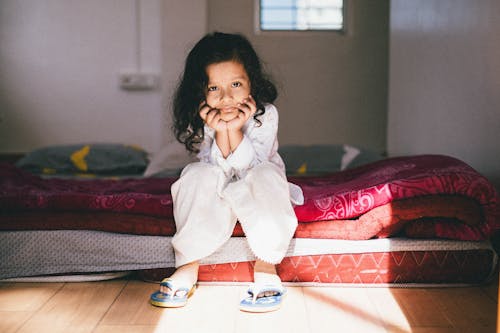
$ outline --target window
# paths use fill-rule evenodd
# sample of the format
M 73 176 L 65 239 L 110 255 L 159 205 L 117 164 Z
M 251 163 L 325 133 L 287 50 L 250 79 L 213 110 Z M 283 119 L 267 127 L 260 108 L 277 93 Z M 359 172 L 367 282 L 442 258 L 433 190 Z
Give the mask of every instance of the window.
M 344 26 L 343 4 L 344 0 L 260 0 L 259 15 L 259 22 L 260 30 L 266 31 L 273 30 L 288 30 L 296 31 L 319 30 L 343 30 Z

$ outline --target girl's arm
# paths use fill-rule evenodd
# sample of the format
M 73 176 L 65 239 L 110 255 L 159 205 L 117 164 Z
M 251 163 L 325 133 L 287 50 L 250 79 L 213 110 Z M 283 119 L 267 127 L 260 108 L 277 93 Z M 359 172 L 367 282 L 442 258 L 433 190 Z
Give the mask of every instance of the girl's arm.
M 277 139 L 278 125 L 279 119 L 277 110 L 274 106 L 270 104 L 266 106 L 266 112 L 260 117 L 261 123 L 259 126 L 251 125 L 245 132 L 243 138 L 238 147 L 226 160 L 229 165 L 238 173 L 244 172 L 246 170 L 265 161 L 271 161 L 278 165 L 282 164 L 277 156 L 278 143 Z
M 215 130 L 215 141 L 224 158 L 230 155 L 231 151 L 230 143 L 228 134 L 227 123 L 221 119 L 220 113 L 217 109 L 213 109 L 204 102 L 203 101 L 199 112 L 200 116 L 205 123 L 211 128 Z
M 216 131 L 215 135 L 215 139 L 216 143 L 224 158 L 227 158 L 231 153 L 230 139 L 227 130 L 224 130 L 220 131 Z
M 215 130 L 215 141 L 224 158 L 227 158 L 231 153 L 235 151 L 243 139 L 243 133 L 242 128 L 247 121 L 256 111 L 256 104 L 253 98 L 250 96 L 237 105 L 240 111 L 236 117 L 228 122 L 222 121 L 219 110 L 210 108 L 206 103 L 203 103 L 199 113 L 204 122 L 211 128 Z
M 201 108 L 200 115 L 205 122 L 205 138 L 200 148 L 200 152 L 198 155 L 201 161 L 218 164 L 228 174 L 234 171 L 238 174 L 264 161 L 268 161 L 275 156 L 277 149 L 278 112 L 273 105 L 267 105 L 265 114 L 261 116 L 262 123 L 256 127 L 253 120 L 249 128 L 244 131 L 236 118 L 226 124 L 226 138 L 221 131 L 217 132 L 213 127 L 216 120 L 221 119 L 211 112 L 209 107 L 205 108 Z M 252 108 L 251 104 L 256 104 L 251 102 L 244 106 L 241 106 L 240 119 L 246 121 L 254 114 L 256 107 Z M 223 140 L 227 138 L 229 145 L 229 150 L 221 151 L 225 144 Z M 207 117 L 209 113 L 212 117 Z M 208 124 L 207 119 L 212 126 Z M 214 146 L 213 142 L 217 142 Z
M 231 153 L 235 151 L 243 139 L 244 136 L 242 128 L 248 120 L 248 119 L 254 115 L 257 109 L 255 99 L 250 95 L 240 103 L 238 103 L 238 107 L 240 111 L 237 117 L 228 122 L 227 123 L 227 128 L 229 144 Z

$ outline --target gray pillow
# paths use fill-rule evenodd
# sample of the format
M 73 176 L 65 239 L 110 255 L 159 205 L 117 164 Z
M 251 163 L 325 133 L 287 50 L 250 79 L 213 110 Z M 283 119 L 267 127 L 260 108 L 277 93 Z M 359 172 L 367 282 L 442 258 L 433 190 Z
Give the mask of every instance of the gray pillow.
M 322 174 L 339 171 L 369 163 L 381 159 L 381 155 L 371 151 L 347 145 L 337 144 L 321 144 L 316 145 L 284 145 L 280 147 L 278 151 L 285 163 L 287 175 L 309 175 Z
M 148 162 L 146 151 L 139 147 L 130 145 L 118 144 L 99 143 L 95 144 L 57 145 L 40 148 L 32 151 L 27 154 L 16 163 L 16 166 L 36 174 L 52 175 L 53 174 L 95 174 L 97 175 L 108 174 L 118 175 L 123 174 L 142 174 L 147 166 Z

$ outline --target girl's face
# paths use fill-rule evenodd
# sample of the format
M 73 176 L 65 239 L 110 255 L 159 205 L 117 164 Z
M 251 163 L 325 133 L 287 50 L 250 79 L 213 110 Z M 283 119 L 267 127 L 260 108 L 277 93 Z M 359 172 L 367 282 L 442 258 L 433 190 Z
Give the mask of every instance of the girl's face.
M 239 111 L 238 107 L 238 103 L 240 103 L 249 96 L 251 90 L 249 78 L 245 70 L 243 65 L 235 61 L 223 61 L 225 62 L 215 63 L 207 66 L 206 71 L 208 78 L 208 83 L 205 94 L 207 104 L 211 107 L 219 110 L 221 115 L 221 119 L 225 121 L 231 120 L 237 116 Z

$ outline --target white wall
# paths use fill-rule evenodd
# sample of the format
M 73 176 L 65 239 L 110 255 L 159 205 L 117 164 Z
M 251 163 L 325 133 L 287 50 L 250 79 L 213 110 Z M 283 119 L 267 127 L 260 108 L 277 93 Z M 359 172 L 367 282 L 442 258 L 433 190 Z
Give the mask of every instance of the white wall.
M 171 122 L 171 107 L 173 94 L 183 70 L 186 57 L 193 46 L 207 31 L 207 4 L 206 0 L 163 0 L 164 4 L 163 17 L 163 44 L 162 48 L 163 52 L 163 69 L 162 90 L 164 98 L 163 109 L 164 120 L 162 134 L 162 145 L 169 144 L 176 141 L 170 126 Z
M 297 36 L 267 36 L 254 34 L 254 0 L 85 0 L 1 0 L 0 5 L 0 153 L 23 152 L 46 145 L 86 142 L 117 142 L 139 144 L 152 153 L 174 140 L 170 126 L 170 112 L 171 98 L 189 50 L 207 31 L 216 29 L 246 33 L 253 41 L 279 83 L 281 96 L 277 103 L 281 110 L 280 143 L 349 143 L 384 152 L 386 141 L 386 121 L 388 2 L 348 1 L 348 35 L 333 33 Z M 135 71 L 140 54 L 141 70 L 161 74 L 161 87 L 155 91 L 135 92 L 121 90 L 118 85 L 118 73 L 126 71 Z M 135 10 L 140 3 L 140 47 L 136 43 Z
M 210 31 L 214 30 L 243 33 L 250 39 L 279 85 L 280 95 L 276 103 L 280 112 L 280 125 L 279 134 L 280 144 L 294 143 L 307 144 L 349 143 L 381 152 L 386 150 L 388 45 L 389 1 L 375 1 L 353 0 L 346 1 L 347 7 L 347 33 L 325 32 L 288 34 L 284 33 L 256 33 L 255 19 L 253 15 L 256 11 L 256 0 L 210 0 L 208 10 L 208 27 Z
M 170 132 L 166 107 L 170 104 L 169 95 L 180 72 L 188 43 L 204 34 L 206 30 L 206 9 L 204 1 L 180 0 L 2 0 L 0 4 L 0 152 L 25 152 L 44 145 L 89 142 L 116 142 L 140 145 L 152 152 L 157 151 L 168 138 Z M 139 71 L 155 73 L 161 76 L 161 87 L 151 91 L 126 91 L 119 88 L 118 81 L 119 72 Z M 185 17 L 194 18 L 193 22 L 187 24 Z M 136 13 L 141 14 L 137 25 Z M 135 31 L 140 31 L 139 39 Z
M 135 0 L 88 0 L 84 1 L 48 0 L 1 0 L 0 5 L 0 108 L 1 112 L 0 133 L 0 152 L 22 152 L 48 144 L 107 141 L 139 144 L 148 149 L 155 149 L 159 143 L 160 131 L 161 95 L 159 90 L 148 92 L 128 92 L 118 89 L 118 75 L 121 71 L 136 70 Z M 142 1 L 141 34 L 141 46 L 142 70 L 160 74 L 161 70 L 161 0 L 156 0 Z
M 430 153 L 442 153 L 460 158 L 484 174 L 496 184 L 500 185 L 500 48 L 498 33 L 500 26 L 500 2 L 493 0 L 470 1 L 466 0 L 429 0 L 423 1 L 400 0 L 391 2 L 388 143 L 389 155 L 400 155 Z

